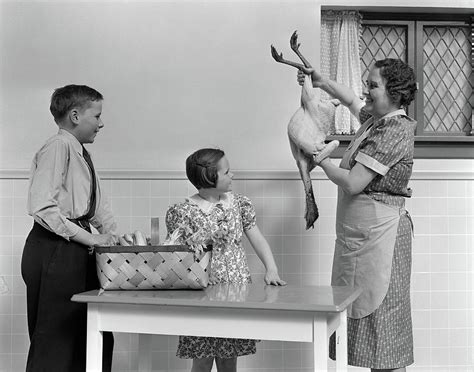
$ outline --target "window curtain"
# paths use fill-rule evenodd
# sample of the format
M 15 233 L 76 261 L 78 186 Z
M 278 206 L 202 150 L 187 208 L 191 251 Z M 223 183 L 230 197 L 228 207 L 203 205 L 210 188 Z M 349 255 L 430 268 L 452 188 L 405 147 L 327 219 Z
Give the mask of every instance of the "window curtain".
M 361 96 L 362 92 L 361 69 L 360 65 L 359 40 L 361 29 L 361 15 L 356 11 L 331 11 L 322 11 L 321 18 L 321 73 L 325 77 L 350 87 L 354 90 L 357 96 Z M 330 134 L 354 134 L 360 126 L 358 119 L 351 115 L 349 109 L 342 105 L 336 106 L 335 120 L 330 129 Z M 326 92 L 321 91 L 321 100 L 332 99 Z

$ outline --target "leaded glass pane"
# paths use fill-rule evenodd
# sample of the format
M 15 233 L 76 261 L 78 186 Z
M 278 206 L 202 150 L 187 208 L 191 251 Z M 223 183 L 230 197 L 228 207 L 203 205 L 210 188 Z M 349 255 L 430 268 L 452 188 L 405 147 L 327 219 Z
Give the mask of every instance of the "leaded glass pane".
M 469 31 L 468 27 L 444 26 L 423 26 L 423 75 L 424 89 L 423 93 L 424 99 L 424 134 L 464 134 L 470 132 L 472 124 L 471 122 L 473 101 L 472 88 L 470 80 L 471 70 L 470 56 L 471 48 L 469 37 Z
M 362 80 L 365 85 L 370 69 L 375 61 L 386 58 L 398 58 L 403 61 L 407 61 L 407 26 L 403 25 L 383 24 L 363 24 L 362 28 L 360 44 L 361 44 L 361 64 Z

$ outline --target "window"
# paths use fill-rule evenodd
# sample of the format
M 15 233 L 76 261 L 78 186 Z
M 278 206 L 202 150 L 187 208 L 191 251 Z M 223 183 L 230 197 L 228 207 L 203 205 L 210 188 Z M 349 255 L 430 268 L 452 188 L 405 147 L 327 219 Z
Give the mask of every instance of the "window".
M 370 68 L 376 60 L 388 57 L 399 58 L 415 68 L 419 84 L 419 90 L 415 101 L 410 105 L 408 114 L 417 120 L 415 157 L 446 158 L 474 158 L 473 109 L 474 105 L 473 76 L 472 70 L 474 47 L 472 36 L 472 15 L 442 15 L 428 16 L 420 14 L 377 13 L 361 12 L 363 17 L 360 44 L 362 79 L 365 83 Z M 344 136 L 333 136 L 344 143 Z

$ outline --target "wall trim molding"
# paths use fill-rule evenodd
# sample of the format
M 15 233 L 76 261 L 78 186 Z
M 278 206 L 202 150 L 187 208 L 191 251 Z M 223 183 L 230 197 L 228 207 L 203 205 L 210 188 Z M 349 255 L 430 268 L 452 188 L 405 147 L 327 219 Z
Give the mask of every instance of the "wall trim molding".
M 98 172 L 101 179 L 106 180 L 181 180 L 186 179 L 185 171 L 143 170 L 124 170 L 99 169 Z M 300 179 L 298 171 L 280 170 L 270 171 L 272 170 L 247 170 L 234 170 L 234 180 L 293 180 Z M 414 170 L 412 176 L 411 180 L 474 180 L 474 171 L 460 170 Z M 29 170 L 23 169 L 5 169 L 0 171 L 0 179 L 29 179 Z M 327 178 L 321 170 L 314 170 L 311 175 L 313 180 L 327 180 Z

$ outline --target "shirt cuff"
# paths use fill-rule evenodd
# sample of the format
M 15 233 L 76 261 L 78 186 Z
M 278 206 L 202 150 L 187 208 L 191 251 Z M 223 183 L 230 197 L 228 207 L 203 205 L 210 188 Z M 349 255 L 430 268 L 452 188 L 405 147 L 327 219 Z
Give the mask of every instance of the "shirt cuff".
M 80 227 L 68 220 L 65 221 L 65 223 L 59 223 L 55 224 L 52 220 L 50 224 L 48 224 L 47 220 L 42 218 L 38 215 L 32 215 L 35 221 L 46 229 L 67 240 L 70 240 L 70 238 L 75 236 L 79 231 Z
M 368 155 L 364 153 L 360 152 L 359 151 L 355 159 L 355 160 L 368 168 L 383 176 L 388 172 L 389 168 Z
M 77 234 L 81 228 L 74 223 L 70 221 L 67 221 L 66 224 L 66 229 L 63 233 L 62 236 L 68 240 L 76 235 L 78 235 Z

